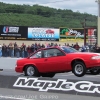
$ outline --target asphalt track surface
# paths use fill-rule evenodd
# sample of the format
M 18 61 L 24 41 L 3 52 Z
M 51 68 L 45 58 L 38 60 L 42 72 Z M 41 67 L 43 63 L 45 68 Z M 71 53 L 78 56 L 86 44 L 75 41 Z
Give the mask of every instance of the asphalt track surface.
M 0 99 L 3 100 L 88 100 L 86 99 L 91 100 L 100 100 L 100 98 L 98 97 L 89 96 L 73 95 L 68 94 L 52 93 L 40 92 L 34 91 L 18 90 L 12 89 L 8 89 L 0 88 Z M 0 75 L 13 76 L 23 76 L 23 72 L 21 75 L 21 73 L 17 73 L 14 71 L 16 59 L 13 62 L 12 59 L 6 58 L 8 59 L 3 58 L 2 60 L 0 57 L 0 64 L 1 62 L 0 69 L 3 69 L 3 71 L 0 71 Z M 100 80 L 100 75 L 92 75 L 88 73 L 85 76 L 81 77 L 77 77 L 71 72 L 67 72 L 69 73 L 61 73 L 57 74 L 52 78 L 61 79 L 67 79 L 82 80 L 95 81 L 99 82 Z M 4 65 L 5 63 L 5 67 Z
M 29 91 L 21 90 L 7 89 L 0 88 L 0 99 L 3 100 L 100 100 L 100 97 L 96 97 L 86 96 L 73 95 L 65 94 L 49 93 L 43 92 Z

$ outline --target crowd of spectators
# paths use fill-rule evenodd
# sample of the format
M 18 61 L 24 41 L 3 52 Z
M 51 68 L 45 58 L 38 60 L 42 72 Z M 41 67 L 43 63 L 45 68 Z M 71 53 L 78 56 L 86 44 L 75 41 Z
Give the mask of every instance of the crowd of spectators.
M 60 44 L 54 43 L 45 44 L 35 43 L 32 44 L 27 46 L 26 46 L 23 42 L 21 46 L 17 46 L 19 45 L 15 42 L 16 43 L 9 43 L 9 45 L 3 44 L 2 46 L 0 43 L 0 57 L 18 57 L 16 58 L 23 57 L 21 58 L 27 57 L 32 53 L 33 53 L 39 49 L 41 48 L 45 48 L 53 46 L 62 46 Z M 75 48 L 77 51 L 78 49 L 79 51 L 80 47 L 78 43 L 70 45 L 68 44 L 70 43 L 65 43 L 64 46 L 69 46 Z M 81 51 L 84 52 L 88 50 L 89 50 L 89 48 L 87 44 L 86 46 L 82 46 L 81 49 Z M 100 50 L 100 48 L 96 45 L 93 49 L 97 50 L 94 52 L 99 52 Z
M 95 45 L 91 47 L 91 52 L 93 52 L 100 53 L 100 46 L 97 45 L 99 44 L 95 44 Z

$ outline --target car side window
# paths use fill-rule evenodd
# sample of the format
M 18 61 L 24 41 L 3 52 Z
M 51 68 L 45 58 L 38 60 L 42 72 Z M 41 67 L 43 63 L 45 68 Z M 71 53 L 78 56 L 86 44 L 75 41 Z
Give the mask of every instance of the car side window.
M 37 52 L 30 57 L 31 58 L 42 58 L 42 52 L 40 51 L 38 52 Z
M 64 55 L 63 52 L 59 51 L 61 50 L 55 49 L 47 49 L 46 51 L 45 49 L 43 55 L 44 53 L 44 57 L 50 57 L 59 56 L 63 56 Z

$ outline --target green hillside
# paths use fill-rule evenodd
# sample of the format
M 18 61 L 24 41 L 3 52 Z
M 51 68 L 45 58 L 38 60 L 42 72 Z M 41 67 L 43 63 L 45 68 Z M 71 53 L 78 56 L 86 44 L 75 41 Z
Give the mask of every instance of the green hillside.
M 88 26 L 97 26 L 97 16 L 85 13 L 75 12 L 74 12 L 71 10 L 64 9 L 66 10 L 58 9 L 56 9 L 48 7 L 46 7 L 38 5 L 32 5 L 34 6 L 26 5 L 19 5 L 11 4 L 7 4 L 0 2 L 0 25 L 12 25 L 23 26 L 27 26 L 44 27 L 64 27 L 77 28 L 81 28 L 82 26 L 81 22 L 82 23 L 83 23 L 85 18 L 87 19 L 86 24 Z

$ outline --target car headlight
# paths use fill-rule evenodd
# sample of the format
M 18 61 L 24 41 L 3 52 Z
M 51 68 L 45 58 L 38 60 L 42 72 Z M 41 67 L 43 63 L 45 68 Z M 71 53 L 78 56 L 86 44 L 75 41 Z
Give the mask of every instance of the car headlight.
M 100 56 L 94 56 L 90 59 L 95 60 L 96 60 L 100 59 Z

